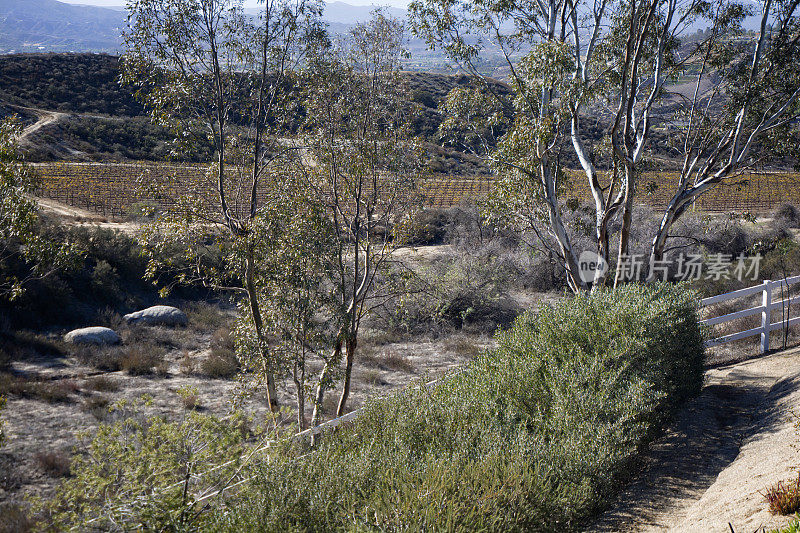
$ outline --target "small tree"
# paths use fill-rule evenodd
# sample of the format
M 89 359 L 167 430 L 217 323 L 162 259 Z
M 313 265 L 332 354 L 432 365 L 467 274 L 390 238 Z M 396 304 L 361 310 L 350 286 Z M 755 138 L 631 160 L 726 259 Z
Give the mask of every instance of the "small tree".
M 324 35 L 318 21 L 320 10 L 316 2 L 304 0 L 266 0 L 256 22 L 245 14 L 239 0 L 128 0 L 129 22 L 125 35 L 126 51 L 123 60 L 123 81 L 135 87 L 137 95 L 157 121 L 170 127 L 176 134 L 176 149 L 185 149 L 200 145 L 210 147 L 215 156 L 205 175 L 199 174 L 190 191 L 170 189 L 173 183 L 155 185 L 168 188 L 168 194 L 179 197 L 179 206 L 148 229 L 145 235 L 151 254 L 151 274 L 169 266 L 159 262 L 162 249 L 177 246 L 185 250 L 190 268 L 180 279 L 198 279 L 213 287 L 230 289 L 244 296 L 264 371 L 269 405 L 273 411 L 279 408 L 274 374 L 279 365 L 273 359 L 258 296 L 256 255 L 264 243 L 256 239 L 262 202 L 279 182 L 272 178 L 282 170 L 293 149 L 280 139 L 295 115 L 293 96 L 296 88 L 296 69 L 306 54 Z M 212 266 L 206 259 L 223 241 L 239 252 Z
M 309 185 L 295 169 L 287 168 L 281 178 L 281 187 L 265 203 L 251 227 L 252 238 L 262 244 L 254 249 L 255 284 L 267 334 L 273 339 L 271 351 L 278 376 L 289 375 L 294 383 L 298 426 L 301 430 L 306 428 L 305 407 L 313 380 L 308 377 L 308 363 L 313 359 L 321 360 L 323 365 L 330 363 L 328 350 L 334 340 L 340 319 L 331 283 L 335 273 L 338 246 L 335 229 L 323 206 L 318 201 Z M 255 355 L 244 360 L 245 375 L 254 378 L 254 385 L 267 374 L 263 360 L 260 356 L 258 335 L 253 329 L 249 306 L 243 305 L 236 337 L 240 353 Z M 234 252 L 244 258 L 247 253 L 246 246 Z
M 591 286 L 579 276 L 576 251 L 562 207 L 561 190 L 567 177 L 562 168 L 565 151 L 572 150 L 583 170 L 594 203 L 596 252 L 609 265 L 612 242 L 616 236 L 618 265 L 629 252 L 630 233 L 639 177 L 643 169 L 654 117 L 671 113 L 664 103 L 665 83 L 699 55 L 699 47 L 679 55 L 680 36 L 696 18 L 706 16 L 711 4 L 700 0 L 549 0 L 529 4 L 521 2 L 452 2 L 448 0 L 419 0 L 410 4 L 415 32 L 425 38 L 431 47 L 439 47 L 473 76 L 476 83 L 471 90 L 459 89 L 447 99 L 445 109 L 452 118 L 443 123 L 443 132 L 453 131 L 467 140 L 464 144 L 482 154 L 494 167 L 500 178 L 493 204 L 513 220 L 530 228 L 563 266 L 569 287 L 576 292 Z M 488 41 L 504 55 L 515 97 L 508 103 L 481 77 L 477 57 Z M 587 109 L 601 118 L 605 132 L 600 143 L 589 146 L 590 137 L 585 128 Z M 600 287 L 606 283 L 605 270 L 598 269 L 590 285 Z M 618 236 L 612 230 L 617 219 L 621 219 Z M 542 225 L 549 231 L 549 237 L 538 230 Z M 487 106 L 488 98 L 497 102 Z
M 21 126 L 12 119 L 0 120 L 0 298 L 15 299 L 21 295 L 27 283 L 46 277 L 71 264 L 80 254 L 76 246 L 68 240 L 55 241 L 46 235 L 40 218 L 36 201 L 30 197 L 36 190 L 36 175 L 23 161 L 18 145 L 17 139 L 21 132 Z
M 336 416 L 344 414 L 350 390 L 350 383 L 362 320 L 374 309 L 396 294 L 390 285 L 379 282 L 392 263 L 392 252 L 400 244 L 394 233 L 412 208 L 412 195 L 419 166 L 419 145 L 410 138 L 408 130 L 409 109 L 402 82 L 398 75 L 403 29 L 402 24 L 377 12 L 370 23 L 356 25 L 347 38 L 308 63 L 307 74 L 313 88 L 307 102 L 309 134 L 305 138 L 309 158 L 308 169 L 318 197 L 333 225 L 336 236 L 335 260 L 331 283 L 335 300 L 338 327 L 330 354 L 322 370 L 314 396 L 313 425 L 320 421 L 324 395 L 339 364 L 344 361 L 343 388 L 339 399 Z

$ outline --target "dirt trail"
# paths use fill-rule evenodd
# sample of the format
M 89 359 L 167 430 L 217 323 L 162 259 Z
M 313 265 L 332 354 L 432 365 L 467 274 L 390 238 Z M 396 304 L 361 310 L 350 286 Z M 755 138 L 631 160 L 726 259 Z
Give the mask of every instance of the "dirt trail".
M 31 136 L 44 126 L 61 120 L 68 116 L 68 114 L 59 112 L 50 111 L 34 108 L 18 107 L 36 115 L 38 119 L 35 123 L 24 128 L 18 140 L 21 144 L 26 142 L 30 136 Z
M 770 515 L 762 494 L 766 488 L 779 481 L 796 478 L 800 460 L 800 431 L 795 427 L 800 403 L 800 348 L 708 371 L 704 390 L 679 416 L 667 433 L 652 446 L 645 458 L 643 471 L 626 489 L 613 507 L 587 530 L 603 532 L 723 532 L 750 533 L 785 526 L 790 518 Z
M 54 200 L 36 197 L 35 199 L 43 213 L 59 218 L 64 223 L 74 226 L 88 226 L 99 227 L 107 229 L 115 229 L 127 234 L 132 235 L 136 233 L 139 227 L 136 223 L 128 222 L 110 222 L 105 218 L 86 210 L 70 206 Z

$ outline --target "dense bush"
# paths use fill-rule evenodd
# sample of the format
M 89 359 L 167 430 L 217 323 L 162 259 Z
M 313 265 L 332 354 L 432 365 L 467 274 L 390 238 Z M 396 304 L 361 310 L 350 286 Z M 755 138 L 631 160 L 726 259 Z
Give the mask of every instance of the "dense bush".
M 498 335 L 498 346 L 432 389 L 412 388 L 389 399 L 373 401 L 351 426 L 324 440 L 316 452 L 300 457 L 281 454 L 262 464 L 251 487 L 219 517 L 221 529 L 277 531 L 388 530 L 511 530 L 540 531 L 573 530 L 600 508 L 620 485 L 641 447 L 655 435 L 677 405 L 699 391 L 702 382 L 703 350 L 694 297 L 680 286 L 626 287 L 622 290 L 579 297 L 521 316 L 511 329 Z
M 199 499 L 197 495 L 227 486 L 235 476 L 240 462 L 228 460 L 242 453 L 244 440 L 252 436 L 246 419 L 238 413 L 223 419 L 189 410 L 174 422 L 159 416 L 146 416 L 145 409 L 151 407 L 152 398 L 145 398 L 133 402 L 122 400 L 110 406 L 108 416 L 117 420 L 101 426 L 92 438 L 87 433 L 80 436 L 87 452 L 73 456 L 70 466 L 71 476 L 64 481 L 55 497 L 46 502 L 47 511 L 39 516 L 42 521 L 35 530 L 61 531 L 76 523 L 85 525 L 81 529 L 126 531 L 131 530 L 195 531 L 208 501 Z
M 788 203 L 784 203 L 777 207 L 773 215 L 773 219 L 778 223 L 783 224 L 787 227 L 792 228 L 800 228 L 800 209 L 795 205 Z

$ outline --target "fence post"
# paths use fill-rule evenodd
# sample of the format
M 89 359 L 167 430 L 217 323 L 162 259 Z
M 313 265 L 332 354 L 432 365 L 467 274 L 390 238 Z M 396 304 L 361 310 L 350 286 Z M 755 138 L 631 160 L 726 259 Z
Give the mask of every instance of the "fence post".
M 766 280 L 763 282 L 762 303 L 761 337 L 761 353 L 764 354 L 768 352 L 770 347 L 770 333 L 771 317 L 772 295 L 772 285 L 770 280 Z

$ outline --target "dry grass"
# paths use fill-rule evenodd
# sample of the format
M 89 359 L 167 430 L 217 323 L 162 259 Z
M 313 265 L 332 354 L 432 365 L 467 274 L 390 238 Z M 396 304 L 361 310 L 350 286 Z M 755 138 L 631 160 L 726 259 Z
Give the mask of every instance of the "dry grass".
M 102 346 L 78 345 L 73 348 L 73 356 L 78 360 L 99 370 L 113 372 L 122 369 L 121 360 L 124 354 L 124 348 L 117 346 Z
M 17 533 L 25 533 L 34 531 L 35 523 L 31 519 L 23 506 L 17 503 L 4 502 L 0 502 L 0 532 Z
M 371 386 L 384 386 L 388 384 L 383 378 L 381 372 L 375 369 L 365 369 L 361 374 L 361 381 Z
M 126 348 L 125 353 L 120 360 L 121 368 L 131 375 L 138 375 L 163 374 L 167 371 L 164 365 L 164 352 L 156 346 L 138 344 Z
M 415 367 L 412 361 L 408 357 L 393 350 L 386 350 L 379 353 L 365 351 L 359 358 L 361 364 L 366 367 L 371 368 L 378 368 L 386 370 L 391 370 L 411 373 L 415 373 Z
M 232 352 L 227 355 L 212 354 L 201 362 L 200 367 L 202 374 L 208 377 L 226 379 L 231 378 L 236 375 L 239 369 L 239 365 L 238 360 Z
M 121 387 L 118 382 L 106 376 L 99 376 L 85 381 L 85 387 L 90 390 L 101 392 L 114 392 L 119 391 Z
M 219 329 L 224 327 L 229 323 L 230 319 L 220 311 L 219 307 L 214 305 L 203 302 L 193 302 L 184 306 L 184 310 L 189 320 L 189 324 L 193 329 L 205 331 Z
M 42 381 L 37 378 L 27 378 L 6 373 L 0 373 L 0 395 L 5 396 L 13 396 L 38 399 L 50 403 L 69 403 L 73 401 L 73 395 L 80 391 L 80 386 L 73 380 L 47 381 Z
M 198 363 L 197 359 L 193 356 L 189 350 L 185 350 L 182 352 L 182 356 L 179 362 L 179 367 L 182 374 L 189 376 L 196 374 L 198 370 Z
M 90 396 L 83 401 L 80 408 L 85 412 L 92 414 L 97 420 L 102 421 L 108 417 L 109 411 L 108 407 L 110 404 L 110 400 L 103 396 L 98 395 L 96 396 Z
M 38 465 L 45 473 L 51 477 L 67 477 L 70 473 L 70 459 L 69 455 L 61 451 L 47 451 L 34 454 L 34 459 Z
M 209 377 L 218 378 L 230 378 L 237 374 L 239 370 L 239 362 L 235 352 L 235 347 L 234 340 L 230 331 L 226 328 L 219 328 L 213 333 L 210 343 L 210 355 L 200 363 L 200 368 L 203 374 Z
M 443 345 L 445 350 L 452 353 L 473 358 L 480 354 L 481 348 L 474 340 L 463 336 L 458 336 L 446 340 Z

